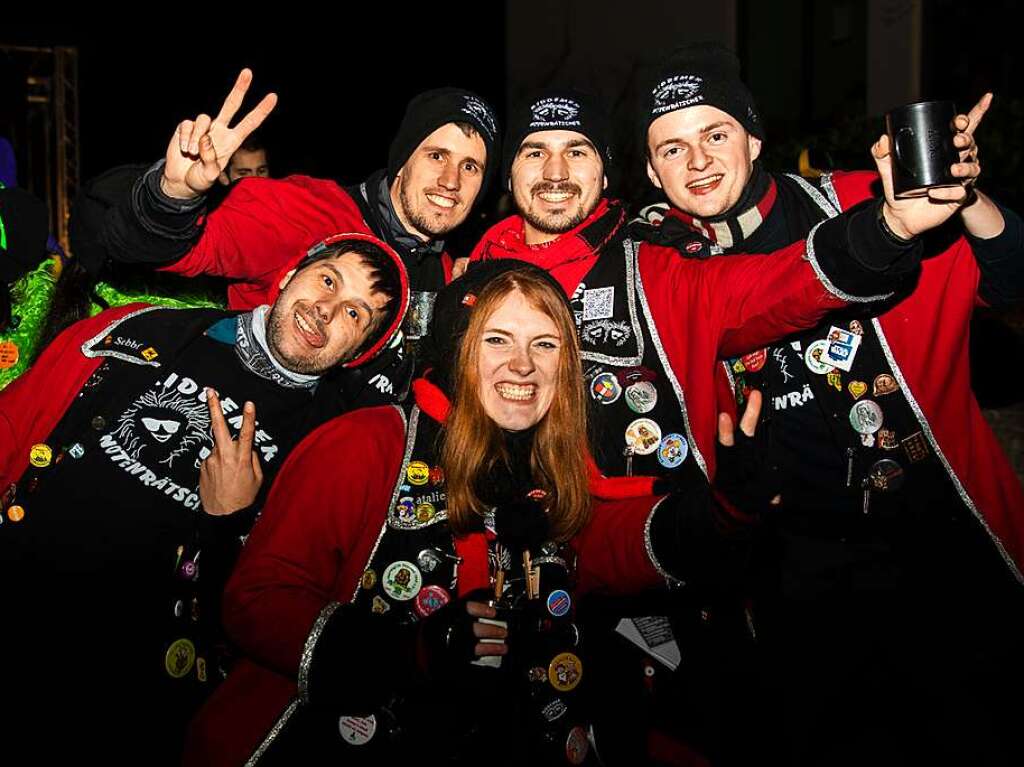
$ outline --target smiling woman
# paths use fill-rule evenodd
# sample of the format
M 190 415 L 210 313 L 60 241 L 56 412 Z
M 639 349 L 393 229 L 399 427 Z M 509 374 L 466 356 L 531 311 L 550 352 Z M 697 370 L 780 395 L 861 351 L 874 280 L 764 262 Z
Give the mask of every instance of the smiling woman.
M 588 457 L 586 400 L 574 322 L 565 294 L 550 274 L 530 265 L 505 258 L 477 266 L 438 294 L 431 331 L 420 345 L 425 374 L 413 383 L 413 399 L 402 406 L 359 410 L 324 425 L 294 452 L 274 485 L 225 593 L 224 624 L 245 656 L 193 724 L 186 764 L 377 764 L 422 763 L 514 765 L 581 764 L 588 754 L 586 652 L 573 607 L 584 593 L 632 594 L 690 574 L 680 564 L 699 546 L 718 561 L 717 532 L 705 479 L 666 499 L 644 496 L 599 476 Z

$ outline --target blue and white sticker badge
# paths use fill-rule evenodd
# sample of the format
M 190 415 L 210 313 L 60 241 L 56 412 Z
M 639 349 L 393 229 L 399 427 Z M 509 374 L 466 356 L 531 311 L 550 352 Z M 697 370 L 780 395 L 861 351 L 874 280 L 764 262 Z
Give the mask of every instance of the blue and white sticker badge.
M 849 373 L 852 368 L 853 362 L 862 341 L 862 336 L 835 326 L 831 326 L 827 338 L 828 347 L 822 357 L 821 361 Z

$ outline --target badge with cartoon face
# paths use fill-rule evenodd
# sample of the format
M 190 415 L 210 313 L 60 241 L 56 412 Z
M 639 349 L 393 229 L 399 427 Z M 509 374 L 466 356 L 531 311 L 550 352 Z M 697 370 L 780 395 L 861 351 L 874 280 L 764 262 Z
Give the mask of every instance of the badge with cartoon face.
M 402 601 L 413 599 L 420 590 L 422 583 L 422 576 L 416 565 L 408 561 L 400 560 L 389 565 L 385 570 L 381 579 L 382 586 L 386 594 L 395 600 Z

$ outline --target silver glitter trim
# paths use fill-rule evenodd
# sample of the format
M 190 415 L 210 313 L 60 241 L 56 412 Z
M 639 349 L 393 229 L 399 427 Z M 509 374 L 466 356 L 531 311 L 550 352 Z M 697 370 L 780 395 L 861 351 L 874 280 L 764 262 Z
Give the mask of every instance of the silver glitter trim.
M 834 206 L 823 196 L 821 192 L 806 180 L 797 174 L 784 174 L 797 183 L 802 189 L 819 207 L 829 218 L 837 217 L 840 209 L 838 204 Z
M 667 358 L 655 323 L 653 319 L 641 278 L 635 283 L 649 331 L 663 369 L 671 384 L 680 406 L 690 450 L 705 476 L 709 476 L 707 464 L 694 439 L 682 388 Z
M 639 282 L 635 277 L 637 247 L 630 239 L 624 239 L 623 244 L 626 273 L 626 289 L 628 312 L 634 335 L 637 340 L 637 357 L 615 357 L 581 350 L 581 356 L 583 360 L 618 366 L 641 366 L 644 353 L 644 342 L 638 319 L 634 286 Z
M 411 412 L 409 421 L 405 454 L 399 475 L 388 511 L 386 525 L 393 529 L 407 531 L 423 529 L 447 520 L 446 510 L 440 510 L 427 522 L 406 522 L 399 519 L 395 511 L 397 502 L 401 495 L 400 487 L 404 482 L 407 468 L 411 459 L 417 434 L 418 423 L 420 410 L 418 406 L 414 406 Z
M 825 173 L 820 178 L 821 185 L 830 202 L 836 211 L 842 211 L 843 209 L 832 181 L 832 173 Z
M 160 363 L 153 361 L 147 361 L 119 352 L 99 350 L 95 351 L 89 348 L 103 339 L 124 322 L 146 313 L 165 308 L 160 306 L 149 306 L 132 312 L 116 320 L 95 336 L 84 342 L 81 347 L 82 354 L 88 358 L 106 357 L 118 359 L 140 365 L 160 367 Z
M 844 292 L 834 285 L 822 269 L 815 256 L 813 239 L 819 227 L 826 222 L 822 220 L 812 228 L 807 236 L 805 246 L 805 258 L 811 265 L 818 279 L 825 289 L 837 297 L 849 303 L 869 303 L 884 300 L 894 296 L 892 292 L 864 297 L 856 296 Z
M 730 365 L 726 360 L 722 360 L 721 363 L 724 369 L 730 384 L 730 388 L 735 398 L 736 393 L 736 383 L 734 375 Z
M 651 527 L 655 513 L 666 498 L 661 498 L 655 503 L 647 517 L 644 526 L 644 543 L 647 554 L 654 568 L 662 578 L 664 578 L 669 587 L 676 587 L 685 586 L 685 582 L 671 575 L 659 562 L 654 552 L 651 536 Z
M 404 411 L 397 405 L 392 405 L 400 413 L 407 432 L 407 441 L 404 455 L 398 476 L 395 483 L 390 502 L 388 515 L 390 516 L 390 509 L 393 509 L 400 495 L 400 490 L 415 442 L 419 413 L 418 406 L 413 405 L 408 422 L 406 422 Z M 367 565 L 372 562 L 381 541 L 389 525 L 386 520 L 381 528 L 371 551 L 367 559 Z M 361 587 L 358 578 L 349 603 L 355 602 Z
M 324 607 L 316 619 L 306 640 L 300 660 L 297 680 L 298 696 L 301 703 L 308 703 L 309 696 L 308 689 L 310 668 L 317 643 L 329 619 L 341 604 L 337 602 L 331 602 Z
M 939 459 L 953 483 L 962 500 L 991 539 L 1009 568 L 1019 582 L 1024 585 L 1024 576 L 997 536 L 993 532 L 971 498 L 937 442 L 927 419 L 906 381 L 888 343 L 878 318 L 873 318 L 872 323 L 886 358 L 933 451 Z
M 297 700 L 292 700 L 270 730 L 267 735 L 250 757 L 243 767 L 252 767 L 256 765 L 293 715 L 299 704 Z

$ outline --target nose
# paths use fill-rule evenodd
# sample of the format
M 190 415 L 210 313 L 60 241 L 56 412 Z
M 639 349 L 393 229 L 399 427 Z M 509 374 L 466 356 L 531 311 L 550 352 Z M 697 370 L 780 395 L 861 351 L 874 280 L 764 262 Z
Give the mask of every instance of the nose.
M 460 181 L 459 170 L 456 164 L 451 162 L 446 162 L 438 180 L 438 185 L 446 190 L 457 191 L 460 187 Z
M 551 153 L 544 165 L 543 172 L 545 180 L 554 182 L 558 182 L 568 180 L 569 174 L 568 163 L 561 153 Z
M 313 309 L 319 319 L 326 325 L 330 323 L 337 310 L 339 303 L 327 300 L 322 300 L 317 302 L 313 305 Z
M 708 167 L 711 162 L 711 157 L 698 145 L 693 148 L 689 155 L 688 162 L 688 168 L 692 170 L 702 171 Z
M 526 376 L 533 372 L 535 368 L 528 346 L 524 345 L 516 344 L 508 364 L 510 371 L 522 376 Z

